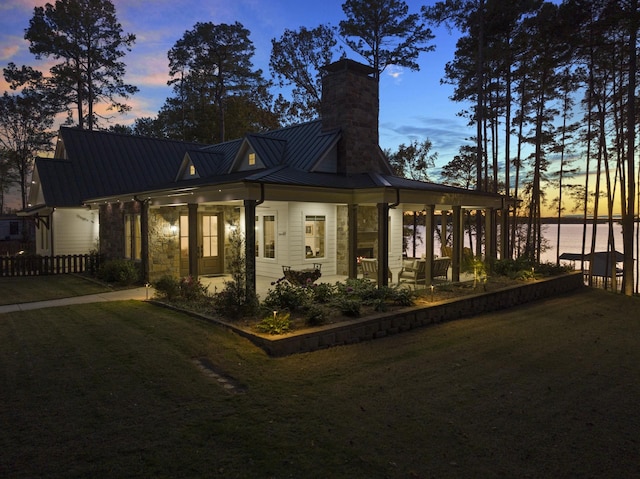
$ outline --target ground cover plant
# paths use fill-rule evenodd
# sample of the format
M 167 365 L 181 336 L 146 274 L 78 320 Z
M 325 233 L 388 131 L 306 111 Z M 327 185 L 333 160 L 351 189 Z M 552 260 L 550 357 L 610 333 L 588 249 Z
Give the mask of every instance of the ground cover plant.
M 473 477 L 639 477 L 640 468 L 637 458 L 640 415 L 636 406 L 640 395 L 638 299 L 586 288 L 578 293 L 552 298 L 510 310 L 442 324 L 365 343 L 275 359 L 228 330 L 178 312 L 135 301 L 78 305 L 0 315 L 0 476 L 15 478 L 225 477 L 386 478 Z M 202 371 L 199 365 L 207 365 L 236 386 L 228 390 Z
M 108 286 L 92 280 L 84 275 L 63 274 L 65 275 L 10 277 L 0 277 L 0 305 L 13 304 L 54 299 L 91 294 L 96 294 L 114 290 Z

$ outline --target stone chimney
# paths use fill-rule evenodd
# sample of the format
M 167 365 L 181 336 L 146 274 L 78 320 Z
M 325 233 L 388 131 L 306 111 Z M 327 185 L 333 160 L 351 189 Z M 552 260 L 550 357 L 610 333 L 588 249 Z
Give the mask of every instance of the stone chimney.
M 349 175 L 368 172 L 391 174 L 391 169 L 379 146 L 378 120 L 379 102 L 379 86 L 372 67 L 347 59 L 342 59 L 324 67 L 325 73 L 322 84 L 321 114 L 323 130 L 338 128 L 342 129 L 342 138 L 338 145 L 338 173 Z

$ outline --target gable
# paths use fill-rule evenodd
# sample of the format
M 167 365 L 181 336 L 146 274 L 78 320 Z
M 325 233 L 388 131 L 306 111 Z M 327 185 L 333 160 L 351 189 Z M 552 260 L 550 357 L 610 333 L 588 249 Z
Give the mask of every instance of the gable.
M 176 181 L 186 180 L 200 178 L 197 168 L 194 164 L 190 156 L 189 152 L 186 152 L 184 158 L 176 177 Z
M 284 151 L 286 147 L 286 141 L 282 140 L 267 138 L 256 135 L 247 135 L 241 145 L 228 173 L 237 172 L 259 170 L 281 164 L 284 159 Z

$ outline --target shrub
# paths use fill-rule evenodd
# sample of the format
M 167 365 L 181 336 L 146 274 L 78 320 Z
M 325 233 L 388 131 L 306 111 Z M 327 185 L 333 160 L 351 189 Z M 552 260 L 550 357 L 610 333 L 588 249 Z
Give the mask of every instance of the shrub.
M 152 284 L 158 296 L 167 300 L 172 301 L 178 299 L 180 294 L 180 281 L 177 279 L 169 275 L 165 275 Z
M 354 317 L 360 316 L 362 302 L 360 298 L 354 295 L 339 295 L 333 300 L 332 304 L 341 311 L 341 313 L 347 316 Z
M 313 293 L 313 300 L 318 303 L 329 303 L 336 293 L 337 287 L 328 283 L 319 283 L 311 286 L 311 290 Z
M 313 293 L 311 286 L 297 286 L 290 283 L 283 277 L 271 284 L 275 287 L 269 290 L 263 303 L 265 307 L 271 310 L 286 310 L 292 312 L 304 309 L 309 306 Z
M 282 334 L 288 332 L 291 328 L 290 313 L 279 314 L 276 310 L 272 314 L 267 316 L 261 321 L 256 326 L 259 331 L 271 334 Z
M 107 260 L 99 269 L 98 277 L 102 280 L 111 283 L 117 283 L 123 285 L 130 285 L 139 281 L 139 271 L 137 265 L 132 261 L 123 259 Z
M 212 299 L 213 307 L 216 313 L 227 319 L 238 319 L 244 316 L 256 314 L 259 304 L 257 295 L 248 295 L 246 285 L 246 259 L 244 255 L 244 238 L 237 225 L 230 223 L 231 228 L 231 232 L 229 236 L 230 248 L 230 253 L 228 259 L 228 266 L 231 277 L 231 281 L 224 281 L 224 287 L 222 291 L 214 295 Z
M 305 313 L 305 324 L 309 326 L 318 326 L 324 324 L 326 319 L 326 314 L 323 308 L 316 305 L 312 305 L 308 307 Z
M 196 301 L 201 300 L 207 296 L 208 286 L 204 286 L 199 279 L 194 278 L 190 275 L 181 279 L 179 283 L 179 292 L 180 298 L 186 301 Z
M 394 288 L 391 292 L 391 299 L 396 305 L 403 306 L 410 306 L 414 304 L 414 299 L 415 293 L 410 290 L 406 288 Z

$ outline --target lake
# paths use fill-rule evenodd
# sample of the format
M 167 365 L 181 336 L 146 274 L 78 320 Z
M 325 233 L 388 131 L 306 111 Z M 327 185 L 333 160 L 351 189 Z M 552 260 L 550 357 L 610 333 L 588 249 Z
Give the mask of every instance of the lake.
M 582 244 L 583 226 L 580 224 L 571 224 L 560 224 L 560 241 L 559 248 L 560 254 L 565 253 L 582 253 Z M 546 241 L 548 248 L 541 253 L 541 262 L 550 262 L 555 263 L 556 259 L 557 245 L 557 237 L 558 224 L 543 224 L 543 237 Z M 596 246 L 595 251 L 607 251 L 608 229 L 608 224 L 598 224 L 596 234 Z M 622 229 L 620 224 L 614 224 L 614 233 L 615 249 L 622 252 Z M 586 247 L 585 251 L 589 252 L 591 247 L 592 225 L 588 225 L 586 237 Z M 416 254 L 418 257 L 423 255 L 425 251 L 424 244 L 419 243 L 416 247 Z M 437 255 L 440 249 L 440 243 L 436 237 L 434 247 Z M 424 227 L 418 227 L 418 232 L 424 236 Z M 408 251 L 412 253 L 412 245 L 410 240 L 408 246 Z M 468 241 L 465 235 L 465 246 L 469 246 Z

